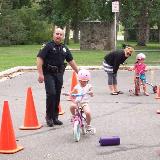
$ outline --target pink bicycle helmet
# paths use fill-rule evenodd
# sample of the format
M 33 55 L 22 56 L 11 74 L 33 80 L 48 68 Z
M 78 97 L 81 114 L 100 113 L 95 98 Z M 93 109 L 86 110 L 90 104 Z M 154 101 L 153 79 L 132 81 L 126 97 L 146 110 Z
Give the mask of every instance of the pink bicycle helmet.
M 85 81 L 89 81 L 91 77 L 90 72 L 88 70 L 84 69 L 83 69 L 79 71 L 78 74 L 78 80 Z

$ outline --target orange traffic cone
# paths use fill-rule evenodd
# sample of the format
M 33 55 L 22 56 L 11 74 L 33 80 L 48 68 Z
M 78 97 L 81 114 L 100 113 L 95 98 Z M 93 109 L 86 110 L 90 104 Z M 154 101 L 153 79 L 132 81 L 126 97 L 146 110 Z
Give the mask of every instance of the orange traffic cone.
M 0 139 L 0 153 L 3 153 L 8 154 L 17 152 L 23 149 L 23 147 L 19 146 L 17 146 L 14 132 L 12 122 L 9 108 L 8 101 L 4 101 L 3 111 L 2 116 L 1 126 Z
M 38 121 L 35 108 L 33 99 L 31 87 L 29 87 L 27 92 L 27 96 L 26 105 L 25 112 L 24 125 L 20 127 L 20 129 L 27 130 L 31 130 L 38 129 L 42 127 L 43 126 L 39 124 Z
M 62 109 L 61 105 L 60 103 L 58 107 L 59 109 L 59 115 L 63 115 L 65 113 Z
M 78 84 L 77 75 L 75 71 L 73 71 L 72 74 L 72 78 L 70 91 L 70 93 L 77 84 Z M 69 98 L 66 100 L 72 100 L 72 97 L 70 95 Z
M 157 94 L 155 98 L 158 99 L 160 99 L 160 86 L 158 86 L 157 89 Z
M 77 77 L 77 75 L 75 71 L 73 71 L 72 74 L 72 78 L 70 91 L 72 91 L 74 87 L 78 84 Z

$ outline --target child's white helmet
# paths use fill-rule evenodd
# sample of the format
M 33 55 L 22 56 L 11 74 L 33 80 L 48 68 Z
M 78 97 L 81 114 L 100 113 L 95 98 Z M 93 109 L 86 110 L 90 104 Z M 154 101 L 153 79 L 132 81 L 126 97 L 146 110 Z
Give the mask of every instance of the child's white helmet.
M 146 57 L 144 53 L 139 53 L 138 55 L 137 53 L 136 59 L 139 60 L 147 58 Z

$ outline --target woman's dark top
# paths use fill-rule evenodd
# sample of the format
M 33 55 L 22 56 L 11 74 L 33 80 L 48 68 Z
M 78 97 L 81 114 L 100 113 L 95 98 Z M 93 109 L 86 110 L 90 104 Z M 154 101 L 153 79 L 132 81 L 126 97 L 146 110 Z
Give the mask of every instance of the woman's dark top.
M 104 57 L 105 63 L 106 63 L 111 66 L 113 67 L 113 73 L 117 73 L 117 72 L 121 63 L 122 65 L 124 62 L 128 57 L 125 57 L 125 53 L 124 50 L 115 50 L 117 51 L 113 51 L 108 54 Z

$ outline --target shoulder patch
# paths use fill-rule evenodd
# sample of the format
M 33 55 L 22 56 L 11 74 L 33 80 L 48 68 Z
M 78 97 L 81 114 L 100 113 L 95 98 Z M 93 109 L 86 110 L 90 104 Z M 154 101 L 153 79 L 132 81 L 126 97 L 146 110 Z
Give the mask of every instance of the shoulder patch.
M 44 42 L 41 47 L 41 51 L 46 45 Z

